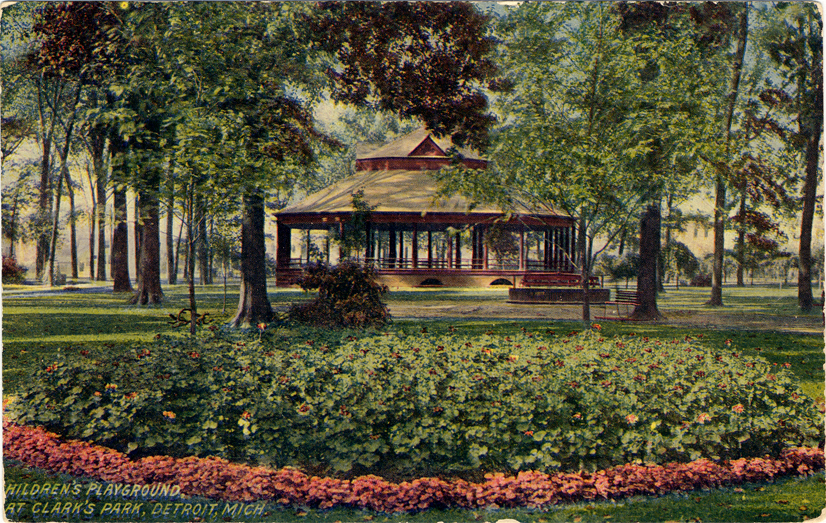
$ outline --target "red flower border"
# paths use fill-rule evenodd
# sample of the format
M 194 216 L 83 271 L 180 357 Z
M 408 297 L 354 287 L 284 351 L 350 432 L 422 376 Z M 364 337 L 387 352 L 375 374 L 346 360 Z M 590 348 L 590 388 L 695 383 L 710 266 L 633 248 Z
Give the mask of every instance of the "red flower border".
M 395 484 L 375 476 L 360 477 L 350 480 L 310 477 L 292 467 L 275 470 L 232 463 L 220 458 L 175 458 L 159 456 L 131 460 L 124 454 L 111 449 L 76 440 L 64 440 L 44 429 L 22 426 L 3 421 L 3 456 L 52 472 L 86 476 L 102 481 L 142 485 L 155 484 L 176 484 L 183 495 L 249 502 L 266 500 L 285 505 L 325 508 L 347 506 L 388 513 L 450 507 L 467 509 L 517 507 L 543 507 L 561 502 L 616 498 L 637 495 L 652 495 L 766 480 L 785 475 L 809 475 L 824 468 L 824 451 L 819 448 L 798 448 L 785 450 L 778 458 L 750 458 L 717 463 L 708 460 L 660 465 L 624 465 L 596 472 L 560 473 L 550 475 L 538 472 L 521 472 L 515 477 L 502 474 L 488 474 L 484 483 L 426 478 Z

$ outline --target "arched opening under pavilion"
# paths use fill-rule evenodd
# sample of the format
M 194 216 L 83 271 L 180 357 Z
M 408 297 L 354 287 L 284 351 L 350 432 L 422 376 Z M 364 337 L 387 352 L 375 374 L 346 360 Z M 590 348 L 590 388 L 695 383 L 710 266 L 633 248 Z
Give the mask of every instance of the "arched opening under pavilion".
M 358 252 L 350 252 L 350 259 L 375 266 L 380 281 L 392 288 L 440 285 L 451 287 L 485 287 L 505 279 L 517 285 L 530 286 L 535 282 L 563 286 L 576 293 L 577 269 L 575 220 L 561 213 L 530 211 L 526 205 L 506 216 L 501 210 L 488 206 L 474 206 L 460 194 L 438 199 L 435 172 L 451 163 L 447 151 L 452 146 L 449 139 L 440 139 L 421 128 L 374 151 L 357 157 L 356 173 L 276 213 L 276 284 L 281 287 L 294 284 L 303 266 L 314 261 L 335 264 L 346 257 L 333 239 L 343 233 L 354 214 L 353 195 L 357 193 L 373 208 L 365 225 L 364 240 Z M 488 163 L 472 151 L 459 150 L 461 161 L 468 168 L 485 169 Z M 491 244 L 491 231 L 495 229 L 507 245 Z

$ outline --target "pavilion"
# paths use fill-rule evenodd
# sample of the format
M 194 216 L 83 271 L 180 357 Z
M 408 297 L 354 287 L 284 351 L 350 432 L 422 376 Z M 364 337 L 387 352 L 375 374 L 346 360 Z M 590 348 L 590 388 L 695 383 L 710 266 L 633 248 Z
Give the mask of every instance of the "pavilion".
M 353 215 L 353 195 L 361 190 L 364 199 L 372 208 L 366 228 L 366 241 L 360 251 L 349 256 L 376 268 L 381 282 L 391 287 L 518 285 L 526 276 L 563 275 L 575 277 L 575 221 L 570 217 L 558 212 L 537 212 L 520 203 L 517 209 L 506 215 L 499 209 L 483 205 L 473 206 L 469 200 L 459 195 L 443 198 L 437 197 L 437 184 L 434 173 L 451 162 L 447 152 L 452 145 L 449 138 L 437 138 L 424 129 L 419 129 L 369 153 L 357 155 L 354 174 L 287 207 L 276 214 L 277 229 L 276 248 L 277 286 L 293 285 L 303 266 L 313 260 L 336 264 L 343 256 L 342 250 L 331 248 L 331 238 L 349 222 Z M 503 229 L 511 235 L 512 245 L 517 246 L 509 256 L 495 256 L 486 236 L 493 226 Z M 470 150 L 459 150 L 461 162 L 468 168 L 485 169 L 489 163 Z

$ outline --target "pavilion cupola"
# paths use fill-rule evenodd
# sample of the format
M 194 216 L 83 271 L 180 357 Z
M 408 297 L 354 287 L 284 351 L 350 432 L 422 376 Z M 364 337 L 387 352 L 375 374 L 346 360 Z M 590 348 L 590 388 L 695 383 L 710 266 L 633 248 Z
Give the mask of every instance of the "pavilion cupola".
M 449 164 L 451 160 L 448 154 L 453 145 L 449 137 L 439 138 L 424 128 L 420 128 L 386 145 L 365 154 L 357 154 L 356 165 L 356 171 L 391 170 L 429 170 L 434 171 Z M 458 154 L 463 164 L 470 168 L 483 169 L 487 167 L 487 161 L 481 158 L 475 151 L 468 149 L 458 149 Z

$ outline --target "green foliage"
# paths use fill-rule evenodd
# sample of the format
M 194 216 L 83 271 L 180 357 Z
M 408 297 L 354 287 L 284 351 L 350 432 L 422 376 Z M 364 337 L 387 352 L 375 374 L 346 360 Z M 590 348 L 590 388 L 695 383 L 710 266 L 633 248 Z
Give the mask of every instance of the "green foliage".
M 370 206 L 368 202 L 364 199 L 364 191 L 360 189 L 352 194 L 352 212 L 349 220 L 344 225 L 342 230 L 336 232 L 335 240 L 340 246 L 346 256 L 353 256 L 364 249 L 367 242 L 367 228 L 370 221 L 371 214 L 375 206 Z
M 494 255 L 497 261 L 500 265 L 504 264 L 506 259 L 519 253 L 519 245 L 517 240 L 512 233 L 504 228 L 501 224 L 496 223 L 488 229 L 485 235 L 485 243 Z
M 683 243 L 675 240 L 672 240 L 663 251 L 663 256 L 665 260 L 665 264 L 668 271 L 673 273 L 678 280 L 683 273 L 689 278 L 693 278 L 700 269 L 700 262 L 687 246 Z
M 623 256 L 603 255 L 600 259 L 600 265 L 611 277 L 615 281 L 622 279 L 628 280 L 632 278 L 636 278 L 639 272 L 640 258 L 638 254 L 629 253 Z
M 496 41 L 486 32 L 488 19 L 469 3 L 388 2 L 331 2 L 320 4 L 316 15 L 311 21 L 312 39 L 315 47 L 335 57 L 339 65 L 329 69 L 334 99 L 357 105 L 368 105 L 397 114 L 403 118 L 416 118 L 440 136 L 450 134 L 457 145 L 469 144 L 478 147 L 486 144 L 488 129 L 495 118 L 487 113 L 488 105 L 484 89 L 497 90 L 504 86 L 497 76 L 497 66 L 490 57 Z
M 245 339 L 217 329 L 199 341 L 163 338 L 112 357 L 96 352 L 71 360 L 59 353 L 48 365 L 37 370 L 9 408 L 8 416 L 18 423 L 41 425 L 64 436 L 92 440 L 135 455 L 155 453 L 182 455 L 215 455 L 278 466 L 303 465 L 343 472 L 393 470 L 403 473 L 453 473 L 478 470 L 538 470 L 595 469 L 623 463 L 723 459 L 779 453 L 783 448 L 818 444 L 821 434 L 815 403 L 800 392 L 791 374 L 781 367 L 734 352 L 714 352 L 691 339 L 649 339 L 638 336 L 605 338 L 596 331 L 545 338 L 527 333 L 509 336 L 482 335 L 473 337 L 390 334 L 348 338 L 339 346 L 335 334 L 301 333 L 286 338 L 272 329 Z
M 321 263 L 311 265 L 305 268 L 298 285 L 306 291 L 318 289 L 317 297 L 311 302 L 293 306 L 290 311 L 290 317 L 294 320 L 321 327 L 346 328 L 375 328 L 384 326 L 390 319 L 390 315 L 382 299 L 388 288 L 375 282 L 375 269 L 352 262 L 345 262 L 331 268 Z

